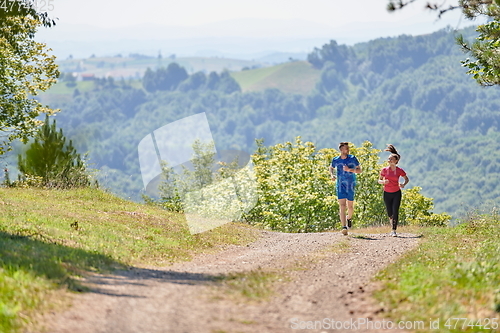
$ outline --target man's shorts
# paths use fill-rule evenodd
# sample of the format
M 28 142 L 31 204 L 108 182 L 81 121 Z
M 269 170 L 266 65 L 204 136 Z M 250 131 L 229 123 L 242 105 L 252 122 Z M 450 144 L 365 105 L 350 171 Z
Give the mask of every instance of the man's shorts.
M 355 189 L 355 182 L 341 181 L 342 182 L 337 181 L 337 195 L 338 199 L 346 199 L 350 201 L 354 201 Z

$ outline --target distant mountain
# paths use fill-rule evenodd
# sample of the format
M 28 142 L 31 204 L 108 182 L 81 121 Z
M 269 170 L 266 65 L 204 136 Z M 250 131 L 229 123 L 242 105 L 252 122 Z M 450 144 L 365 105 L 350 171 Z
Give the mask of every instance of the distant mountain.
M 213 56 L 228 57 L 249 60 L 264 57 L 278 52 L 291 53 L 309 53 L 316 46 L 326 43 L 333 39 L 340 43 L 350 45 L 383 36 L 388 37 L 398 35 L 405 31 L 412 31 L 417 34 L 429 33 L 445 25 L 441 20 L 431 23 L 399 22 L 396 29 L 394 23 L 384 22 L 371 23 L 361 22 L 345 25 L 339 25 L 334 22 L 329 25 L 298 19 L 246 19 L 229 20 L 192 26 L 176 26 L 145 24 L 114 28 L 104 28 L 60 22 L 53 28 L 40 30 L 37 34 L 38 40 L 48 43 L 58 57 L 65 59 L 70 55 L 77 58 L 85 58 L 93 54 L 100 56 L 113 56 L 117 54 L 141 53 L 156 56 L 160 51 L 164 54 L 174 53 L 180 56 Z

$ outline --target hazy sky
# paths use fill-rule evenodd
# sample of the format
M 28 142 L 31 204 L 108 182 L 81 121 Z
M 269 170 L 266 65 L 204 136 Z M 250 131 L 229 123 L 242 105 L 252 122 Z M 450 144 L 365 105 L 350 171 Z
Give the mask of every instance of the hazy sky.
M 137 52 L 156 55 L 160 49 L 163 53 L 194 54 L 201 50 L 214 50 L 223 54 L 266 52 L 270 50 L 288 52 L 307 52 L 333 39 L 342 44 L 352 44 L 380 37 L 392 37 L 404 34 L 416 35 L 431 33 L 447 26 L 461 28 L 474 24 L 462 18 L 459 11 L 451 12 L 438 21 L 436 13 L 424 9 L 427 0 L 420 0 L 401 11 L 390 13 L 386 10 L 388 0 L 178 0 L 78 0 L 43 0 L 52 6 L 49 16 L 57 19 L 56 28 L 40 30 L 39 38 L 51 45 L 56 52 L 63 57 L 69 55 L 109 54 Z M 243 41 L 239 46 L 234 42 Z M 456 0 L 447 0 L 450 4 Z
M 420 22 L 431 26 L 435 25 L 436 15 L 423 8 L 427 0 L 421 0 L 396 13 L 388 13 L 386 9 L 387 0 L 234 0 L 113 0 L 49 0 L 53 5 L 52 16 L 59 18 L 60 23 L 66 23 L 87 24 L 100 27 L 121 27 L 135 25 L 143 23 L 152 23 L 173 26 L 192 26 L 231 19 L 248 18 L 283 19 L 300 19 L 333 26 L 339 26 L 355 22 L 392 22 L 396 24 L 401 24 L 410 22 Z M 440 24 L 448 22 L 452 25 L 460 23 L 457 14 L 446 15 Z

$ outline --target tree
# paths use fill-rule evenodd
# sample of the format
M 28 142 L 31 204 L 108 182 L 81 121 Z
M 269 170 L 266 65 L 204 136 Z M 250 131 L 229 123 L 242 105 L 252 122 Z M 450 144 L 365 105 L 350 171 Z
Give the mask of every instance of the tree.
M 176 63 L 170 63 L 167 68 L 162 67 L 155 71 L 154 71 L 149 68 L 146 71 L 143 80 L 143 85 L 145 89 L 149 92 L 154 92 L 160 90 L 164 91 L 168 91 L 175 90 L 180 83 L 188 78 L 188 75 L 185 69 Z
M 48 54 L 49 50 L 44 43 L 35 42 L 34 38 L 37 28 L 43 25 L 50 26 L 54 23 L 48 19 L 46 15 L 38 14 L 31 9 L 19 9 L 14 4 L 12 13 L 2 9 L 0 13 L 0 130 L 3 134 L 0 144 L 0 155 L 11 149 L 11 141 L 19 138 L 25 143 L 34 134 L 41 123 L 37 118 L 42 113 L 51 114 L 56 111 L 41 104 L 33 97 L 41 91 L 45 91 L 56 82 L 59 72 L 55 63 L 55 57 Z
M 169 64 L 167 68 L 166 77 L 160 84 L 160 90 L 175 90 L 180 83 L 188 78 L 188 75 L 185 69 L 174 62 Z
M 68 144 L 62 130 L 57 131 L 55 119 L 51 125 L 50 123 L 49 116 L 46 116 L 44 124 L 37 132 L 34 141 L 30 146 L 23 157 L 22 154 L 18 155 L 18 168 L 24 176 L 37 176 L 42 178 L 42 185 L 52 187 L 65 188 L 86 186 L 90 185 L 89 177 L 86 172 L 85 164 L 81 157 L 74 148 L 71 139 Z
M 235 79 L 230 75 L 228 71 L 224 70 L 220 75 L 219 88 L 218 86 L 219 91 L 223 92 L 227 94 L 230 94 L 234 92 L 240 92 L 241 88 Z
M 47 12 L 37 11 L 37 2 L 30 0 L 17 0 L 13 1 L 3 2 L 0 8 L 0 26 L 3 25 L 8 26 L 8 18 L 17 18 L 30 17 L 40 22 L 44 27 L 50 27 L 55 25 L 55 21 L 49 17 Z M 42 6 L 42 7 L 52 11 L 53 7 L 52 0 L 48 0 L 46 6 Z
M 156 87 L 156 77 L 155 72 L 148 67 L 146 70 L 142 80 L 142 83 L 145 90 L 149 92 L 153 92 L 157 90 Z
M 349 69 L 350 63 L 355 62 L 355 55 L 351 48 L 350 48 L 345 45 L 338 45 L 336 41 L 331 40 L 329 44 L 325 44 L 321 49 L 315 48 L 308 56 L 307 60 L 315 67 L 321 70 L 328 61 L 338 72 L 345 74 Z
M 446 2 L 439 3 L 427 2 L 426 8 L 437 12 L 439 18 L 446 13 L 450 11 L 460 9 L 467 19 L 473 20 L 479 17 L 486 17 L 489 23 L 478 25 L 476 30 L 479 34 L 474 43 L 467 42 L 462 35 L 457 37 L 457 42 L 461 47 L 464 52 L 475 58 L 475 60 L 467 59 L 462 62 L 463 66 L 469 69 L 466 73 L 470 75 L 482 86 L 491 86 L 500 84 L 500 44 L 499 40 L 500 34 L 500 0 L 459 0 L 458 4 L 454 5 L 447 4 Z M 397 11 L 418 0 L 390 0 L 387 7 L 389 11 Z
M 195 90 L 204 87 L 206 84 L 207 79 L 205 74 L 200 71 L 193 74 L 186 80 L 179 85 L 178 90 L 185 92 L 192 90 Z

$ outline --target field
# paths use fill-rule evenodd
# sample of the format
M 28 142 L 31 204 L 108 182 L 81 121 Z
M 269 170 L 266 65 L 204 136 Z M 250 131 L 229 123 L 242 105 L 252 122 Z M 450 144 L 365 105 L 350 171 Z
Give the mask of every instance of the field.
M 271 88 L 276 88 L 288 93 L 293 93 L 306 95 L 312 91 L 320 78 L 320 70 L 315 69 L 312 65 L 304 61 L 295 61 L 274 66 L 230 73 L 233 77 L 240 85 L 243 92 L 252 91 L 260 91 Z

